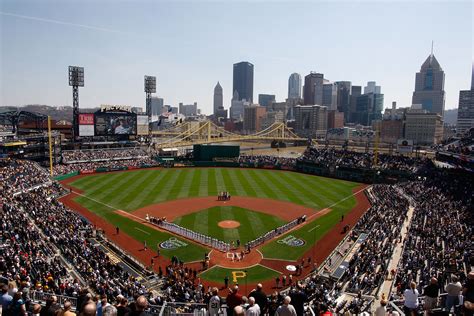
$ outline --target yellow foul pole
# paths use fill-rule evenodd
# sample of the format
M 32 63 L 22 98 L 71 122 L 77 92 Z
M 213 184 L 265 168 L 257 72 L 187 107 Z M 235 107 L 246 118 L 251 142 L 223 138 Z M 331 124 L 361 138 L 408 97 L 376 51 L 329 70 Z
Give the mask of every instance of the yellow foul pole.
M 52 148 L 52 144 L 51 127 L 51 118 L 52 117 L 48 116 L 48 131 L 49 149 L 49 153 L 50 171 L 50 175 L 53 176 L 53 161 Z

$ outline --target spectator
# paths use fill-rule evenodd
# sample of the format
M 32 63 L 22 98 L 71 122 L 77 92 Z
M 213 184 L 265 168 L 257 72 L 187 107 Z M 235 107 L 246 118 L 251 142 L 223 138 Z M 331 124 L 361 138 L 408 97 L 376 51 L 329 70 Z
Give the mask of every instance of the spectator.
M 231 315 L 233 310 L 234 310 L 234 307 L 241 305 L 243 301 L 242 300 L 242 296 L 239 292 L 238 294 L 239 288 L 238 286 L 234 286 L 226 298 L 227 310 L 228 315 Z
M 465 315 L 473 315 L 474 313 L 474 273 L 472 270 L 468 275 L 467 281 L 463 287 L 463 294 L 464 298 L 463 311 Z
M 424 309 L 430 313 L 432 309 L 436 307 L 439 294 L 439 290 L 438 281 L 435 277 L 432 277 L 429 285 L 425 287 L 424 292 Z
M 445 289 L 447 293 L 446 299 L 445 306 L 448 312 L 454 307 L 458 305 L 459 305 L 459 295 L 461 294 L 462 286 L 460 282 L 459 281 L 457 276 L 453 276 L 451 279 L 451 282 L 447 285 Z
M 235 306 L 233 310 L 233 314 L 235 316 L 244 316 L 245 314 L 245 310 L 242 306 L 238 305 L 240 306 Z M 232 315 L 232 314 L 228 314 L 229 316 Z
M 71 311 L 72 307 L 72 305 L 70 301 L 65 301 L 64 305 L 63 306 L 63 312 L 61 316 L 76 316 L 76 313 L 75 313 Z
M 39 316 L 42 308 L 40 304 L 34 304 L 32 308 L 32 316 Z M 7 316 L 6 313 L 5 316 Z
M 12 296 L 8 294 L 8 287 L 7 285 L 3 285 L 2 288 L 2 295 L 0 299 L 1 301 L 2 309 L 3 311 L 7 311 L 13 299 L 13 297 Z
M 289 304 L 291 303 L 291 297 L 289 296 L 285 296 L 284 300 L 282 305 L 277 308 L 275 315 L 278 316 L 296 316 L 297 314 L 295 309 L 293 305 Z
M 85 304 L 81 313 L 80 316 L 96 316 L 97 309 L 96 304 L 91 301 Z
M 256 289 L 254 289 L 248 296 L 250 302 L 250 298 L 254 298 L 256 303 L 263 314 L 264 312 L 265 314 L 267 305 L 268 300 L 267 295 L 264 293 L 262 284 L 258 283 Z
M 386 300 L 382 300 L 380 303 L 380 306 L 378 306 L 375 312 L 375 316 L 385 316 L 386 314 L 386 308 L 387 302 Z
M 209 301 L 208 307 L 208 311 L 210 316 L 214 316 L 219 314 L 221 309 L 221 301 L 219 296 L 218 295 L 218 290 L 215 286 L 212 290 L 212 296 Z
M 7 310 L 8 315 L 11 316 L 27 316 L 25 304 L 22 298 L 21 292 L 16 292 L 13 297 L 13 299 Z
M 416 290 L 416 285 L 415 281 L 410 283 L 410 288 L 405 290 L 403 294 L 404 298 L 404 311 L 407 316 L 414 315 L 418 314 L 417 313 L 418 303 L 418 298 L 419 294 L 417 288 Z
M 304 305 L 307 301 L 307 296 L 304 292 L 300 283 L 298 283 L 295 290 L 290 291 L 291 302 L 292 302 L 298 316 L 303 316 L 304 312 Z
M 148 306 L 148 302 L 145 296 L 139 296 L 136 300 L 134 306 L 136 307 L 135 308 L 131 310 L 128 314 L 125 315 L 129 316 L 148 316 L 149 314 L 145 311 Z
M 253 297 L 249 297 L 249 305 L 245 313 L 246 316 L 259 316 L 261 312 L 259 305 L 256 302 L 255 298 Z

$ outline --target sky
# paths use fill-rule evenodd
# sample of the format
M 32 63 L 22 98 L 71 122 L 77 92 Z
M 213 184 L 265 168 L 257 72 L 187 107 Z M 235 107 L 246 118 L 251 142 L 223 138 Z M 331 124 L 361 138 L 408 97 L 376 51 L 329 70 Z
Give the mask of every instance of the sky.
M 83 66 L 85 70 L 85 86 L 79 90 L 80 108 L 96 107 L 102 104 L 116 104 L 145 107 L 145 95 L 143 88 L 144 75 L 157 76 L 157 96 L 164 98 L 165 104 L 176 106 L 181 102 L 188 104 L 195 102 L 207 115 L 212 112 L 213 88 L 219 80 L 223 88 L 225 108 L 230 107 L 233 63 L 247 61 L 254 63 L 254 101 L 258 101 L 258 93 L 275 94 L 278 102 L 287 98 L 288 78 L 293 71 L 305 75 L 312 71 L 320 72 L 331 81 L 352 81 L 353 85 L 364 85 L 371 80 L 382 86 L 386 108 L 395 100 L 398 106 L 410 106 L 415 82 L 415 74 L 429 54 L 434 40 L 434 54 L 445 72 L 446 109 L 457 108 L 459 90 L 469 89 L 473 57 L 473 1 L 288 1 L 221 1 L 69 0 L 0 0 L 0 106 L 18 106 L 27 104 L 72 105 L 72 89 L 68 86 L 67 73 L 69 65 Z

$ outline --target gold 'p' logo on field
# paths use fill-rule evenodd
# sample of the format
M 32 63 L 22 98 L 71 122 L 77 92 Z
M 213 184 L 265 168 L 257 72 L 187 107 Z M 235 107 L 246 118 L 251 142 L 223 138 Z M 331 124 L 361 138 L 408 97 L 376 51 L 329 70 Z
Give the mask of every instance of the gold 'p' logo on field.
M 238 278 L 244 278 L 246 276 L 246 272 L 242 271 L 232 271 L 233 282 L 236 283 L 238 283 Z

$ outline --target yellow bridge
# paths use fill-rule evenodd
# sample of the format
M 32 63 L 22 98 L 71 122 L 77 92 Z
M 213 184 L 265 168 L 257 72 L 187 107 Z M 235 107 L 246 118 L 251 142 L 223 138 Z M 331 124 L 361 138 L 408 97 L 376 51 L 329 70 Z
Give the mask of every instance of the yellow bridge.
M 209 121 L 203 122 L 187 122 L 162 131 L 152 131 L 154 148 L 191 146 L 189 145 L 200 144 L 226 142 L 259 141 L 259 140 L 270 141 L 305 141 L 308 139 L 297 136 L 292 130 L 287 127 L 285 123 L 275 123 L 263 130 L 254 134 L 244 135 L 229 132 Z

